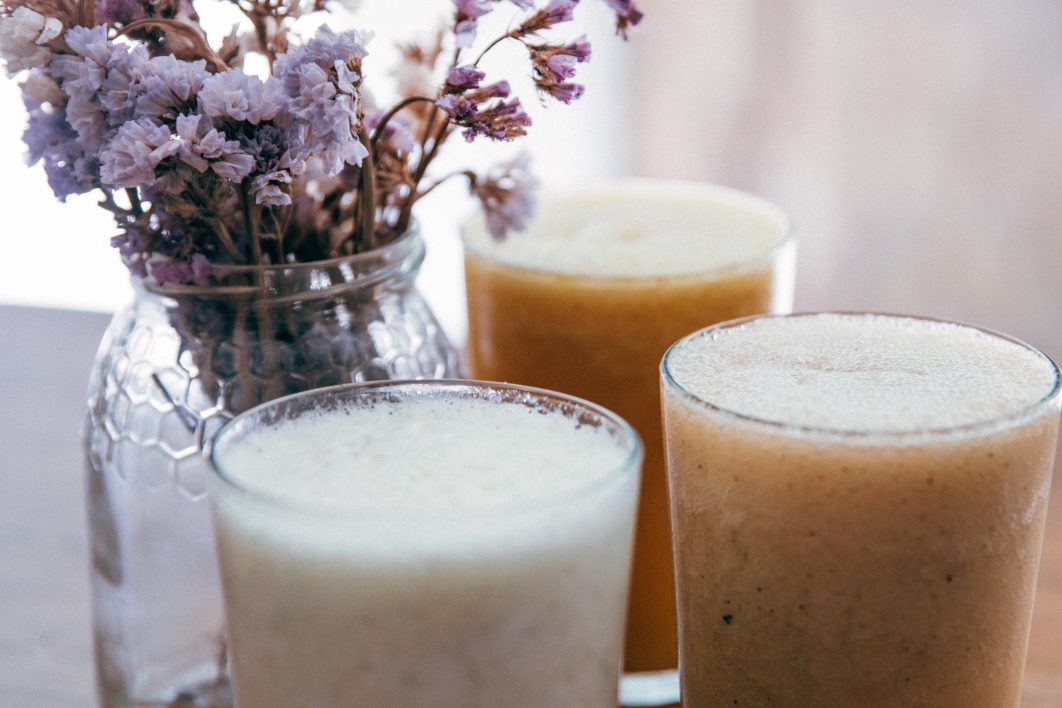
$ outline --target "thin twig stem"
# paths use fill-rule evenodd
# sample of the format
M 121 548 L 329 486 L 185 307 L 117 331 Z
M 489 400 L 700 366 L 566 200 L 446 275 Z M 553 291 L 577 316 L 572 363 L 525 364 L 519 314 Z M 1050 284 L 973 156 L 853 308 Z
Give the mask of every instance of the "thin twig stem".
M 397 104 L 384 115 L 374 130 L 371 141 L 374 146 L 381 136 L 388 123 L 398 112 L 414 103 L 422 101 L 429 102 L 434 104 L 434 100 L 430 98 L 421 96 L 408 97 Z
M 433 181 L 427 188 L 416 193 L 414 203 L 426 196 L 442 184 L 450 179 L 459 176 L 465 176 L 474 182 L 476 175 L 469 170 L 457 170 Z
M 515 39 L 526 45 L 526 43 L 518 33 L 518 30 L 511 30 L 505 34 L 501 35 L 484 48 L 472 65 L 477 67 L 489 51 L 506 39 Z
M 359 139 L 366 148 L 368 152 L 362 163 L 360 172 L 361 192 L 358 202 L 359 218 L 358 228 L 361 232 L 361 236 L 355 243 L 365 243 L 371 251 L 376 245 L 375 229 L 376 207 L 376 179 L 373 147 L 364 130 L 359 132 Z

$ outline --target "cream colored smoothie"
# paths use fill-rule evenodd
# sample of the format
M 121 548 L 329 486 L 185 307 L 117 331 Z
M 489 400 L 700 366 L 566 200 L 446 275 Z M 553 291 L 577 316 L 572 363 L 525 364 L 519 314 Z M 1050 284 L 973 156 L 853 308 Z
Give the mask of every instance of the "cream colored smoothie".
M 671 343 L 688 332 L 716 322 L 762 312 L 787 310 L 791 306 L 793 245 L 787 218 L 773 205 L 744 193 L 709 185 L 669 181 L 627 180 L 573 193 L 544 197 L 537 217 L 527 230 L 500 242 L 493 241 L 482 224 L 474 223 L 465 231 L 465 262 L 469 312 L 469 360 L 471 373 L 478 378 L 510 381 L 563 391 L 606 405 L 632 423 L 645 441 L 646 459 L 639 513 L 626 646 L 626 669 L 633 671 L 672 669 L 676 666 L 674 592 L 657 373 L 660 358 Z
M 327 390 L 270 403 L 222 433 L 213 457 L 219 470 L 212 489 L 237 704 L 253 708 L 467 707 L 615 706 L 641 449 L 630 428 L 601 410 L 527 390 L 434 382 Z
M 1047 357 L 1013 340 L 967 326 L 898 316 L 814 314 L 746 320 L 695 333 L 673 346 L 663 362 L 664 411 L 677 560 L 683 705 L 689 708 L 730 705 L 785 707 L 1017 708 L 1059 419 L 1058 370 Z

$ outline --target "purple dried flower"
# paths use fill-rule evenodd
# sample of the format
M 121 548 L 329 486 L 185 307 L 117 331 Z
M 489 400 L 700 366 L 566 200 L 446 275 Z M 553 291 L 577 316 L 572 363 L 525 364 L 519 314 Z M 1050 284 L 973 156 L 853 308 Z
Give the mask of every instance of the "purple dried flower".
M 574 9 L 580 0 L 551 0 L 547 6 L 529 17 L 520 25 L 518 32 L 524 35 L 546 30 L 562 23 L 572 21 Z
M 66 32 L 65 39 L 73 54 L 55 56 L 51 64 L 52 73 L 58 80 L 63 91 L 68 97 L 66 108 L 66 120 L 82 139 L 86 151 L 94 153 L 103 149 L 119 126 L 135 117 L 134 110 L 139 81 L 147 72 L 148 53 L 142 45 L 117 44 L 107 39 L 105 26 L 101 25 L 93 28 L 75 27 Z
M 480 109 L 467 124 L 466 128 L 462 133 L 467 142 L 472 142 L 478 134 L 496 140 L 511 140 L 526 134 L 526 128 L 533 124 L 529 115 L 523 110 L 521 102 L 517 97 L 508 101 L 499 101 L 487 108 Z
M 466 97 L 453 94 L 447 94 L 438 99 L 434 104 L 445 112 L 454 122 L 459 122 L 471 120 L 475 115 L 477 108 L 477 103 Z
M 204 82 L 212 75 L 206 70 L 206 61 L 202 60 L 192 62 L 179 60 L 170 54 L 151 58 L 148 63 L 147 74 L 141 81 L 139 94 L 136 103 L 136 111 L 139 116 L 170 120 L 174 120 L 177 115 L 194 110 L 197 96 L 203 87 Z
M 347 64 L 355 64 L 368 55 L 366 46 L 372 37 L 372 33 L 353 30 L 336 33 L 327 25 L 323 25 L 309 42 L 303 45 L 291 47 L 286 54 L 278 56 L 274 65 L 274 75 L 281 78 L 291 75 L 298 67 L 308 63 L 313 63 L 327 70 L 333 68 L 337 60 Z M 284 85 L 289 94 L 297 85 Z
M 455 41 L 457 49 L 471 47 L 475 40 L 477 27 L 477 19 L 490 12 L 493 8 L 490 0 L 454 0 L 455 10 Z
M 143 18 L 147 16 L 144 6 L 139 0 L 98 0 L 95 4 L 95 18 L 101 23 L 112 25 L 124 25 Z
M 584 35 L 573 42 L 565 45 L 529 45 L 536 87 L 541 91 L 564 103 L 568 104 L 581 97 L 584 91 L 584 86 L 567 81 L 575 75 L 577 63 L 588 61 L 590 56 L 590 45 Z
M 100 177 L 102 183 L 109 187 L 128 188 L 150 186 L 156 182 L 156 169 L 163 160 L 177 154 L 181 148 L 181 142 L 173 139 L 169 128 L 156 125 L 146 118 L 125 123 L 119 129 L 109 145 L 101 154 Z
M 47 66 L 53 54 L 47 45 L 61 33 L 62 25 L 59 20 L 53 17 L 46 17 L 25 6 L 19 6 L 8 16 L 0 17 L 0 57 L 5 63 L 8 75 L 12 76 L 22 70 Z
M 194 253 L 186 259 L 175 258 L 154 261 L 149 264 L 150 274 L 160 286 L 169 283 L 182 284 L 206 277 L 211 271 L 209 260 L 202 253 Z
M 284 109 L 286 101 L 282 88 L 276 80 L 263 81 L 255 76 L 248 75 L 237 69 L 231 69 L 204 79 L 198 95 L 200 111 L 208 116 L 256 125 L 264 121 L 272 120 Z
M 486 175 L 474 178 L 469 188 L 479 200 L 484 210 L 489 231 L 494 239 L 502 240 L 510 230 L 524 230 L 535 212 L 534 190 L 538 183 L 530 171 L 530 160 L 525 153 L 512 160 L 495 167 Z
M 417 141 L 408 122 L 399 115 L 395 115 L 390 118 L 379 139 L 379 144 L 400 153 L 410 153 L 416 149 Z M 384 111 L 376 111 L 366 117 L 364 122 L 367 130 L 375 131 L 384 114 Z
M 638 25 L 644 17 L 643 13 L 637 8 L 632 0 L 605 0 L 608 5 L 616 12 L 617 17 L 616 32 L 625 39 L 628 39 L 629 27 Z
M 293 179 L 289 172 L 282 170 L 277 170 L 254 178 L 251 187 L 251 193 L 255 195 L 256 203 L 263 205 L 282 206 L 291 204 L 292 200 L 285 188 L 292 183 Z
M 300 123 L 302 142 L 307 151 L 318 154 L 328 175 L 338 174 L 346 164 L 359 166 L 369 152 L 358 137 L 360 100 L 361 60 L 367 53 L 364 47 L 369 35 L 351 31 L 337 34 L 324 25 L 311 42 L 279 57 L 274 65 L 274 70 L 286 93 L 290 112 Z
M 585 88 L 583 85 L 574 83 L 551 83 L 547 90 L 552 97 L 566 104 L 569 104 L 578 99 L 583 95 Z
M 219 175 L 233 182 L 239 182 L 251 173 L 255 166 L 255 159 L 244 152 L 240 142 L 228 139 L 199 115 L 181 115 L 176 120 L 176 133 L 179 144 L 179 159 L 200 173 L 210 169 Z
M 448 92 L 459 93 L 471 89 L 479 88 L 481 82 L 485 77 L 485 72 L 472 65 L 455 67 L 449 72 L 446 82 L 446 88 Z
M 27 164 L 32 165 L 42 160 L 49 185 L 59 200 L 65 202 L 69 195 L 89 192 L 100 186 L 98 177 L 99 163 L 94 155 L 87 154 L 77 135 L 66 121 L 63 112 L 49 105 L 34 104 L 28 100 L 29 121 L 23 137 L 28 147 Z

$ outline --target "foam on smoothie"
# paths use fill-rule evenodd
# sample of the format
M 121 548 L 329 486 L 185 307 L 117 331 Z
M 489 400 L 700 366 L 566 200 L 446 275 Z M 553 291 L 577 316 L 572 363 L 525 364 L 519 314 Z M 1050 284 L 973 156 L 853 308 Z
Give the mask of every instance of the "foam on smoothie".
M 368 407 L 311 413 L 252 431 L 225 454 L 225 476 L 247 490 L 278 496 L 295 503 L 395 510 L 474 510 L 572 492 L 622 467 L 627 453 L 604 428 L 586 425 L 566 416 L 519 404 L 440 397 L 410 397 L 398 402 L 379 401 Z
M 478 219 L 465 231 L 465 247 L 501 263 L 562 274 L 601 277 L 654 277 L 701 273 L 761 260 L 787 237 L 790 225 L 780 210 L 758 198 L 719 187 L 660 181 L 633 181 L 572 197 L 551 195 L 526 231 L 512 234 L 504 241 L 494 241 Z
M 790 318 L 767 318 L 699 335 L 681 342 L 670 354 L 666 366 L 676 382 L 694 395 L 714 405 L 747 416 L 794 425 L 854 431 L 906 431 L 969 425 L 1015 415 L 1049 395 L 1055 384 L 1055 369 L 1045 357 L 1016 343 L 962 325 L 877 315 L 820 314 Z

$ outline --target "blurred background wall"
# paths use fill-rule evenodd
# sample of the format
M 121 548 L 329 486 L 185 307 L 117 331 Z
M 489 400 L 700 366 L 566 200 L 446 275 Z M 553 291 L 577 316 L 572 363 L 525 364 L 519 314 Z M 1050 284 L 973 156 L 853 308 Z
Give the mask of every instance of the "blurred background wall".
M 633 169 L 640 173 L 712 180 L 761 193 L 789 209 L 800 232 L 797 309 L 839 308 L 913 312 L 967 321 L 1007 331 L 1062 358 L 1062 3 L 1052 0 L 893 0 L 874 2 L 831 0 L 643 0 L 647 18 L 634 40 Z

